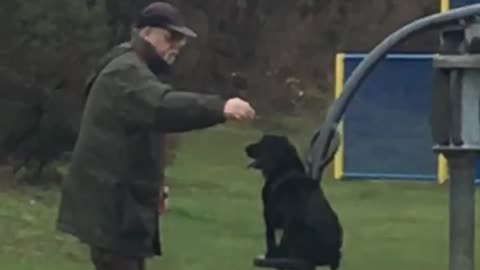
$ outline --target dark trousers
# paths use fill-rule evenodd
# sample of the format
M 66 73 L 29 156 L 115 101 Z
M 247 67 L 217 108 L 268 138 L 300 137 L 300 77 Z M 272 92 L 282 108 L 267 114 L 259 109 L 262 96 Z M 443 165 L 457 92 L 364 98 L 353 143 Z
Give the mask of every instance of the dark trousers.
M 96 270 L 145 270 L 145 258 L 139 257 L 128 257 L 120 255 L 114 254 L 108 251 L 92 247 L 90 250 L 91 261 L 92 261 L 94 265 Z

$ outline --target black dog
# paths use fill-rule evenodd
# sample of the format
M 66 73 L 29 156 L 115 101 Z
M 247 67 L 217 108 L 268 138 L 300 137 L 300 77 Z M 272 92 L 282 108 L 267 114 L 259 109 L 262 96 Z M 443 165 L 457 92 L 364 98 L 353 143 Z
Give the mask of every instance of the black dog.
M 318 182 L 307 176 L 302 162 L 295 148 L 285 136 L 264 135 L 261 140 L 246 147 L 246 154 L 254 161 L 248 166 L 261 170 L 265 180 L 262 192 L 262 197 L 264 212 L 264 220 L 266 228 L 266 243 L 267 247 L 266 258 L 279 258 L 300 259 L 314 266 L 329 266 L 333 270 L 338 269 L 341 258 L 341 250 L 343 239 L 343 230 L 335 213 L 328 202 Z M 279 244 L 276 243 L 275 230 L 281 230 L 283 234 Z

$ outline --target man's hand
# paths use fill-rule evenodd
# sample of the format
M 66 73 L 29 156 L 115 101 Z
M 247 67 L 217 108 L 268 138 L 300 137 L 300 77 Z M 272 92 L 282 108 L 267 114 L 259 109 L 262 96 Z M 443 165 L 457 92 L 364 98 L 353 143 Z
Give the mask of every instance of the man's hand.
M 251 107 L 249 103 L 239 98 L 232 98 L 228 100 L 227 101 L 224 108 L 224 114 L 227 119 L 232 120 L 247 121 L 252 120 L 255 116 L 255 110 Z

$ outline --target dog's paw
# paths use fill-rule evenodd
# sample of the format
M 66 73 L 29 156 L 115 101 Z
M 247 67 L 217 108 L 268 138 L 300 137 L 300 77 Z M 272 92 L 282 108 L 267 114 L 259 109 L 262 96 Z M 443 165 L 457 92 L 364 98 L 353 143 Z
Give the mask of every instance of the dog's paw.
M 265 258 L 277 258 L 281 257 L 281 253 L 278 249 L 274 249 L 272 250 L 268 250 L 265 255 Z

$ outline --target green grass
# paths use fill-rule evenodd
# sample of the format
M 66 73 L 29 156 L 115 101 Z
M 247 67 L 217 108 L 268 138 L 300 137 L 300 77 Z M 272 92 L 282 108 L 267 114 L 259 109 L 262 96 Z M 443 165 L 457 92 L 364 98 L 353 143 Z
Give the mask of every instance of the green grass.
M 263 251 L 263 228 L 259 193 L 262 182 L 258 173 L 246 169 L 247 160 L 242 149 L 249 142 L 259 137 L 260 133 L 246 128 L 220 127 L 210 130 L 184 135 L 181 148 L 175 166 L 168 170 L 168 183 L 171 188 L 170 209 L 162 221 L 161 229 L 165 255 L 149 262 L 149 269 L 188 269 L 192 270 L 233 269 L 237 270 L 252 269 L 252 258 Z M 448 190 L 444 187 L 428 184 L 396 182 L 338 182 L 326 180 L 324 186 L 328 197 L 339 214 L 345 230 L 345 244 L 343 270 L 383 269 L 394 270 L 431 270 L 448 269 Z M 74 239 L 54 232 L 58 192 L 54 190 L 37 190 L 30 188 L 13 188 L 6 185 L 0 190 L 0 269 L 17 270 L 37 270 L 58 269 L 67 270 L 93 269 L 89 264 L 87 250 Z M 298 145 L 303 147 L 308 138 L 297 132 L 293 136 Z M 480 207 L 477 207 L 477 220 L 480 216 Z M 478 232 L 476 242 L 480 244 L 480 237 Z

